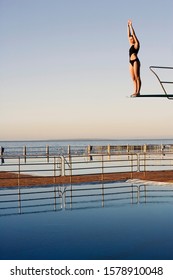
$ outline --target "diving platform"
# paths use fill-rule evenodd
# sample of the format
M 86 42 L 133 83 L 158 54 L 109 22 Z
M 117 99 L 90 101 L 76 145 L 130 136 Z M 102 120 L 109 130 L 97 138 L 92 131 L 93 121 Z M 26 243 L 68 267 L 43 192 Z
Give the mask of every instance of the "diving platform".
M 157 97 L 160 98 L 158 97 L 164 98 L 164 97 L 169 99 L 170 97 L 172 99 L 173 98 L 173 94 L 141 94 L 135 97 L 132 98 L 148 97 L 151 97 L 149 98 L 153 97 L 153 98 Z
M 139 97 L 150 98 L 166 98 L 170 100 L 173 100 L 173 93 L 168 93 L 164 85 L 167 84 L 173 84 L 173 81 L 169 81 L 161 80 L 158 74 L 157 72 L 156 74 L 156 70 L 158 72 L 157 70 L 173 70 L 173 67 L 156 66 L 150 66 L 149 68 L 151 71 L 155 76 L 159 82 L 161 87 L 163 91 L 163 93 L 155 94 L 154 93 L 150 94 L 141 94 L 137 96 L 131 96 L 134 98 L 138 97 L 139 99 Z

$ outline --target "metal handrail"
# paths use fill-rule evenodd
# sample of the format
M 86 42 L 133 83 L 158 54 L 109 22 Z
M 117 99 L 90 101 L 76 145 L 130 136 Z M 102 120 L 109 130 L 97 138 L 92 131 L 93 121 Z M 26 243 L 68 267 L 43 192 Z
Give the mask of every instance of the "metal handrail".
M 24 158 L 28 158 L 34 156 L 40 158 L 46 156 L 48 160 L 50 156 L 69 156 L 79 155 L 98 154 L 103 153 L 101 154 L 110 155 L 119 153 L 132 152 L 142 152 L 153 151 L 157 152 L 162 150 L 163 146 L 169 146 L 169 150 L 173 150 L 173 144 L 135 144 L 113 145 L 107 144 L 109 145 L 92 145 L 94 146 L 89 145 L 83 146 L 73 146 L 73 149 L 70 145 L 66 146 L 55 147 L 50 145 L 43 146 L 41 150 L 39 146 L 30 147 L 32 146 L 19 146 L 15 147 L 11 146 L 3 147 L 0 144 L 0 158 L 2 159 L 6 157 L 16 157 L 20 156 Z M 32 151 L 31 153 L 31 149 L 35 149 Z M 67 153 L 67 149 L 68 147 L 68 151 Z
M 127 172 L 131 173 L 136 172 L 156 171 L 157 170 L 173 170 L 173 152 L 161 153 L 131 153 L 112 155 L 110 156 L 101 154 L 99 155 L 92 155 L 92 161 L 89 156 L 74 156 L 69 158 L 64 156 L 58 157 L 50 157 L 50 161 L 47 163 L 47 157 L 41 157 L 42 161 L 37 161 L 39 157 L 30 157 L 25 163 L 23 159 L 19 157 L 19 158 L 8 157 L 5 164 L 2 167 L 1 171 L 7 171 L 6 175 L 0 176 L 0 186 L 4 179 L 8 179 L 8 172 L 15 174 L 12 179 L 18 179 L 18 186 L 20 186 L 21 179 L 34 177 L 39 179 L 39 177 L 44 178 L 44 176 L 49 177 L 53 179 L 50 184 L 56 184 L 56 177 L 67 176 L 71 176 L 71 179 L 75 175 L 90 175 L 97 174 L 102 175 L 102 181 L 104 181 L 104 174 L 112 173 Z M 10 161 L 8 164 L 8 160 Z M 41 185 L 41 181 L 39 184 Z M 42 184 L 45 185 L 46 183 Z
M 168 99 L 173 100 L 172 94 L 170 97 L 166 90 L 164 86 L 162 85 L 165 84 L 173 84 L 173 81 L 161 81 L 161 80 L 158 75 L 153 69 L 162 69 L 173 70 L 173 67 L 156 66 L 151 66 L 149 67 L 153 74 L 155 75 L 159 82 L 165 94 Z

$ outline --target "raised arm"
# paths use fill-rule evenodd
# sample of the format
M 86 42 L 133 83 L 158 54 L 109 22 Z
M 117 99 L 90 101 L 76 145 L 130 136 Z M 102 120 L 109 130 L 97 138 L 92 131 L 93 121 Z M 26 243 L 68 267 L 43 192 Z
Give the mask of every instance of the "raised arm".
M 135 32 L 133 26 L 132 27 L 132 22 L 130 19 L 128 22 L 128 37 L 131 36 L 133 36 L 135 43 L 136 44 L 134 44 L 136 48 L 139 48 L 140 44 Z
M 128 21 L 127 29 L 127 33 L 128 39 L 130 38 L 131 34 L 130 25 L 130 21 Z

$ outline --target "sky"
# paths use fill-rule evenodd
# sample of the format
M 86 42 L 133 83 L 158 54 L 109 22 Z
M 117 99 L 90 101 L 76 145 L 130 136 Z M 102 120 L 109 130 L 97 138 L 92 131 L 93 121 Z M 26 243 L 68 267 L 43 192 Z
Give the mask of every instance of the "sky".
M 133 84 L 129 72 L 128 52 L 129 44 L 127 37 L 127 20 L 131 19 L 137 36 L 140 42 L 141 47 L 138 55 L 141 62 L 141 75 L 142 83 L 141 94 L 162 93 L 162 90 L 157 80 L 149 69 L 149 65 L 166 66 L 173 66 L 173 38 L 172 34 L 173 18 L 172 14 L 173 8 L 173 0 L 167 0 L 61 0 L 0 0 L 0 136 L 0 140 L 35 140 L 58 139 L 89 139 L 100 138 L 104 139 L 141 138 L 173 138 L 173 102 L 165 98 L 128 98 L 133 92 Z M 173 70 L 168 70 L 169 73 L 159 73 L 173 79 Z M 168 91 L 173 93 L 173 85 Z

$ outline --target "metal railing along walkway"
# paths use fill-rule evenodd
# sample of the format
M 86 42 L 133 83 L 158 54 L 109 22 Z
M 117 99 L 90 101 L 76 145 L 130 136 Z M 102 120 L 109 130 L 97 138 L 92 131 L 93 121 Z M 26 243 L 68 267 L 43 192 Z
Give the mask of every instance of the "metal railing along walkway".
M 109 145 L 90 145 L 72 146 L 74 145 L 60 146 L 56 145 L 54 146 L 50 145 L 42 146 L 6 146 L 4 147 L 0 146 L 0 156 L 2 160 L 5 157 L 23 157 L 25 158 L 29 156 L 36 156 L 40 157 L 42 156 L 46 157 L 55 156 L 70 156 L 79 155 L 86 156 L 90 154 L 96 154 L 110 155 L 126 153 L 148 153 L 150 152 L 155 153 L 159 153 L 164 151 L 167 152 L 173 152 L 173 144 L 154 144 L 134 145 L 130 144 L 126 145 L 112 145 L 108 144 Z
M 55 184 L 57 177 L 71 176 L 71 178 L 75 175 L 83 175 L 102 174 L 102 180 L 104 180 L 104 174 L 117 173 L 128 172 L 132 174 L 135 172 L 160 171 L 161 170 L 173 170 L 173 153 L 161 153 L 127 153 L 110 155 L 98 154 L 93 154 L 91 153 L 86 156 L 81 155 L 71 156 L 44 156 L 40 157 L 36 156 L 30 156 L 26 157 L 22 156 L 16 157 L 18 156 L 4 157 L 4 163 L 0 165 L 0 185 L 3 185 L 3 181 L 6 180 L 10 181 L 16 179 L 16 185 L 21 186 L 21 180 L 35 178 L 42 178 L 44 183 L 44 178 L 51 178 L 51 184 Z M 27 181 L 25 184 L 27 185 Z

